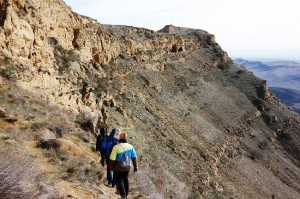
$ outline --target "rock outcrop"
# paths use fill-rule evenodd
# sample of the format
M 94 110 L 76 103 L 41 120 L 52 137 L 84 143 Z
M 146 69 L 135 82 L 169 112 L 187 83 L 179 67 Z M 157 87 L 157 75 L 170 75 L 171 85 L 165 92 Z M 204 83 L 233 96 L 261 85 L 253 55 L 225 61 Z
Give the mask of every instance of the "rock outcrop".
M 36 103 L 45 108 L 48 112 L 35 108 L 31 111 L 40 117 L 29 117 L 27 113 L 15 114 L 23 131 L 32 133 L 37 141 L 47 150 L 53 148 L 70 156 L 70 172 L 74 172 L 73 159 L 86 155 L 92 157 L 91 146 L 99 126 L 117 127 L 129 133 L 130 142 L 134 144 L 139 154 L 140 174 L 135 176 L 136 189 L 150 198 L 260 198 L 277 197 L 300 198 L 299 173 L 299 131 L 300 123 L 299 116 L 282 104 L 268 89 L 265 81 L 258 78 L 244 68 L 234 63 L 215 41 L 215 36 L 205 31 L 179 27 L 175 27 L 172 34 L 157 32 L 144 28 L 101 24 L 94 19 L 74 13 L 62 0 L 1 0 L 0 5 L 0 89 L 6 92 L 1 99 L 8 99 L 10 105 L 0 102 L 0 121 L 18 104 L 24 104 L 24 111 L 32 110 L 27 107 Z M 81 180 L 90 174 L 94 164 L 92 160 L 88 166 L 83 164 Z M 81 140 L 71 141 L 68 136 L 78 136 Z M 91 193 L 97 188 L 85 187 L 85 191 Z M 58 132 L 50 126 L 63 126 Z M 63 162 L 64 156 L 58 161 L 51 162 Z M 22 133 L 15 131 L 12 135 Z
M 10 64 L 16 65 L 22 72 L 15 75 L 21 88 L 37 93 L 50 102 L 56 104 L 80 114 L 88 108 L 90 113 L 94 118 L 92 122 L 94 130 L 97 125 L 106 123 L 107 109 L 103 104 L 114 99 L 103 91 L 102 98 L 96 98 L 91 85 L 85 85 L 84 78 L 88 72 L 96 78 L 102 78 L 108 75 L 103 71 L 102 66 L 111 62 L 117 62 L 118 57 L 124 58 L 129 57 L 138 62 L 144 62 L 143 68 L 151 70 L 163 70 L 165 65 L 171 60 L 163 58 L 167 54 L 181 52 L 187 54 L 202 48 L 206 45 L 215 44 L 214 50 L 221 52 L 216 59 L 214 65 L 231 62 L 226 53 L 222 51 L 214 41 L 214 37 L 206 32 L 193 32 L 185 39 L 179 34 L 158 34 L 151 30 L 133 27 L 102 25 L 93 19 L 73 13 L 65 3 L 60 0 L 33 1 L 5 0 L 0 4 L 2 13 L 0 35 L 0 51 L 2 58 L 10 60 Z M 136 63 L 127 67 L 135 68 Z

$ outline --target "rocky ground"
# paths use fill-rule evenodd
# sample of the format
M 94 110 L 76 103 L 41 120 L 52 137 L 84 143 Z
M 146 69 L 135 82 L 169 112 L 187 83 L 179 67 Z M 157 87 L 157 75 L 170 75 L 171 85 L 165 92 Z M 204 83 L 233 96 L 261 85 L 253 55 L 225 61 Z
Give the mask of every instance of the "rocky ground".
M 17 164 L 13 161 L 22 156 L 24 163 L 18 168 L 24 174 L 14 190 L 6 194 L 18 194 L 31 185 L 33 191 L 28 193 L 31 198 L 117 198 L 113 189 L 105 186 L 105 169 L 99 165 L 99 158 L 95 152 L 95 128 L 101 126 L 107 126 L 110 131 L 114 126 L 129 134 L 129 142 L 133 144 L 138 154 L 139 170 L 136 174 L 130 176 L 132 198 L 300 198 L 299 173 L 299 135 L 300 119 L 298 115 L 284 105 L 270 92 L 265 81 L 258 78 L 243 67 L 234 63 L 215 41 L 215 37 L 205 31 L 179 27 L 175 27 L 176 34 L 167 34 L 146 29 L 124 26 L 101 25 L 95 20 L 73 13 L 61 0 L 31 1 L 13 0 L 5 0 L 0 2 L 1 15 L 0 20 L 0 56 L 1 60 L 0 83 L 1 90 L 0 101 L 0 113 L 1 159 L 8 159 L 11 165 Z M 0 175 L 2 179 L 15 179 L 12 171 L 1 160 L 3 169 L 7 169 L 11 176 Z M 4 185 L 11 185 L 8 180 Z

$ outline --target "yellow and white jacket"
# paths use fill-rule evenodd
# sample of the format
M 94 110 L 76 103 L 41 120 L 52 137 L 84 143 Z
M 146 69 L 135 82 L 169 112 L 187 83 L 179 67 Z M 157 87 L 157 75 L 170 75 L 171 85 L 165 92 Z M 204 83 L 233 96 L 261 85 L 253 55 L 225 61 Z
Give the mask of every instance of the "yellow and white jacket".
M 128 171 L 131 169 L 129 168 L 122 168 L 120 165 L 121 160 L 125 152 L 132 161 L 134 168 L 137 168 L 137 156 L 136 152 L 134 148 L 131 144 L 122 142 L 120 142 L 120 143 L 114 146 L 111 153 L 110 158 L 111 164 L 114 171 L 120 172 L 124 171 Z

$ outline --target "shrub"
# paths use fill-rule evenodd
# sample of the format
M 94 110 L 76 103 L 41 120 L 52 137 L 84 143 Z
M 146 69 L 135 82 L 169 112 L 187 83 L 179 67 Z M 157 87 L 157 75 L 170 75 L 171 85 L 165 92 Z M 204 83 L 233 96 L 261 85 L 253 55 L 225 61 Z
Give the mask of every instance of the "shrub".
M 121 59 L 125 59 L 127 57 L 125 55 L 121 54 L 119 54 L 119 56 Z
M 155 35 L 150 33 L 145 33 L 145 37 L 149 39 L 154 39 L 155 37 Z
M 256 106 L 260 106 L 264 105 L 264 101 L 261 99 L 257 98 L 253 100 L 252 99 L 252 104 Z
M 11 35 L 12 31 L 12 29 L 5 29 L 4 32 L 5 36 L 7 36 L 7 37 Z
M 8 67 L 2 68 L 0 70 L 0 75 L 5 78 L 9 80 L 16 80 L 16 68 L 11 66 L 6 66 Z
M 70 156 L 66 159 L 60 163 L 59 168 L 62 178 L 66 180 L 76 180 L 84 182 L 85 181 L 96 183 L 100 181 L 104 176 L 102 172 L 101 171 L 100 165 L 96 164 L 96 162 L 92 161 L 83 155 L 79 155 L 81 156 L 76 156 L 72 157 Z
M 24 19 L 26 17 L 27 13 L 24 9 L 19 9 L 21 10 L 17 10 L 16 13 L 17 14 L 19 18 L 23 18 Z
M 89 131 L 94 132 L 94 122 L 96 118 L 88 111 L 83 111 L 83 112 L 76 116 L 76 118 L 75 122 L 80 125 L 81 128 L 85 131 Z
M 31 198 L 37 191 L 37 185 L 36 181 L 37 177 L 37 172 L 35 168 L 35 163 L 28 157 L 23 156 L 19 155 L 13 155 L 10 150 L 0 151 L 0 157 L 1 161 L 0 164 L 0 199 L 9 198 Z
M 198 193 L 200 192 L 195 189 L 193 189 L 189 192 L 188 199 L 200 199 L 201 197 L 200 193 Z
M 100 97 L 102 96 L 102 92 L 105 91 L 108 86 L 108 80 L 104 78 L 100 78 L 98 79 L 97 80 L 97 85 L 95 87 L 95 93 L 97 93 L 97 97 L 101 98 Z
M 229 68 L 229 64 L 227 63 L 219 63 L 218 66 L 218 68 L 222 70 L 227 69 Z
M 120 107 L 116 107 L 116 111 L 117 111 L 123 115 L 124 113 L 123 109 Z
M 79 56 L 75 53 L 73 49 L 65 49 L 60 45 L 56 45 L 54 48 L 54 55 L 57 62 L 59 66 L 59 69 L 57 69 L 61 72 L 70 70 L 69 69 L 69 65 L 70 67 L 71 62 L 78 61 L 79 61 Z
M 262 154 L 261 152 L 255 149 L 251 150 L 250 149 L 249 156 L 250 158 L 255 161 L 256 160 L 261 159 L 263 155 Z

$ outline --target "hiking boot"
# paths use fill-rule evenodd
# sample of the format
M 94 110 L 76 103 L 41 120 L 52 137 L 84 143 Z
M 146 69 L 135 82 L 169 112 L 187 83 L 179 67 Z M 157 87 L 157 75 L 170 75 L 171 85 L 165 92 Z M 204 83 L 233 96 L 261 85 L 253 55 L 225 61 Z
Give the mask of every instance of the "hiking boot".
M 125 196 L 121 196 L 121 199 L 127 199 L 127 197 Z
M 112 184 L 112 182 L 110 181 L 108 181 L 107 186 L 111 186 Z
M 120 194 L 119 190 L 117 189 L 115 193 L 116 194 Z

